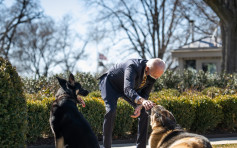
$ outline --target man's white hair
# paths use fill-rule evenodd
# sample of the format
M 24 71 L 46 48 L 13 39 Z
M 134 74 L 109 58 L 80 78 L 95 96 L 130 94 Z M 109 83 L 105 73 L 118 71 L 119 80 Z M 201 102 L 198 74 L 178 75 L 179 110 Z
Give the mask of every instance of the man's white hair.
M 154 58 L 147 61 L 149 62 L 146 63 L 147 67 L 150 67 L 148 68 L 152 69 L 157 66 L 157 67 L 161 68 L 159 69 L 164 71 L 165 69 L 165 63 L 162 59 L 158 58 Z

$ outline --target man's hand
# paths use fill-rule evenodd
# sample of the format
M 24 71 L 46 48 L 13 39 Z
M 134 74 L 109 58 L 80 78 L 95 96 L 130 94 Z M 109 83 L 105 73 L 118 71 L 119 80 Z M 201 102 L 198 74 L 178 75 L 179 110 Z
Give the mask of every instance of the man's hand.
M 135 108 L 134 115 L 131 115 L 132 118 L 138 118 L 136 117 L 140 116 L 141 110 L 143 106 L 141 105 L 139 105 Z
M 154 105 L 154 103 L 153 102 L 149 100 L 145 100 L 144 98 L 140 98 L 139 101 L 146 110 L 147 110 L 151 109 Z

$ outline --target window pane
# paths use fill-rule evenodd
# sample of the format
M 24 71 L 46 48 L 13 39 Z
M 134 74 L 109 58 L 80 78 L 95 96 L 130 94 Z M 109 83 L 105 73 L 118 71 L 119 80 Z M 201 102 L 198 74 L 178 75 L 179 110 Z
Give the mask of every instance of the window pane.
M 215 73 L 217 72 L 217 67 L 215 63 L 202 63 L 202 69 L 204 72 Z
M 187 69 L 196 69 L 196 60 L 185 60 L 185 63 L 184 68 Z

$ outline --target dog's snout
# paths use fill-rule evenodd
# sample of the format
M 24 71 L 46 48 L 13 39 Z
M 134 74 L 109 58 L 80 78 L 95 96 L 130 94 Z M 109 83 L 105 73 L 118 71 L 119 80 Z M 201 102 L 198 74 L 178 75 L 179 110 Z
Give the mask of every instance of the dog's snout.
M 150 117 L 151 113 L 151 109 L 147 110 L 146 111 L 146 112 Z

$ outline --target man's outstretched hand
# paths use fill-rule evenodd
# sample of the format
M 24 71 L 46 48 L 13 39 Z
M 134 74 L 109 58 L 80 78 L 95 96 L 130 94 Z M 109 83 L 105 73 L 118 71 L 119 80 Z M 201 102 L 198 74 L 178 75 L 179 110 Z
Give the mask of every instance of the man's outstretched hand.
M 154 105 L 154 103 L 152 101 L 143 99 L 144 98 L 140 98 L 139 101 L 141 105 L 142 103 L 142 106 L 146 109 L 144 110 L 148 110 L 151 109 Z
M 141 105 L 139 105 L 135 108 L 134 115 L 131 115 L 132 118 L 136 118 L 140 116 L 141 110 L 143 106 Z

